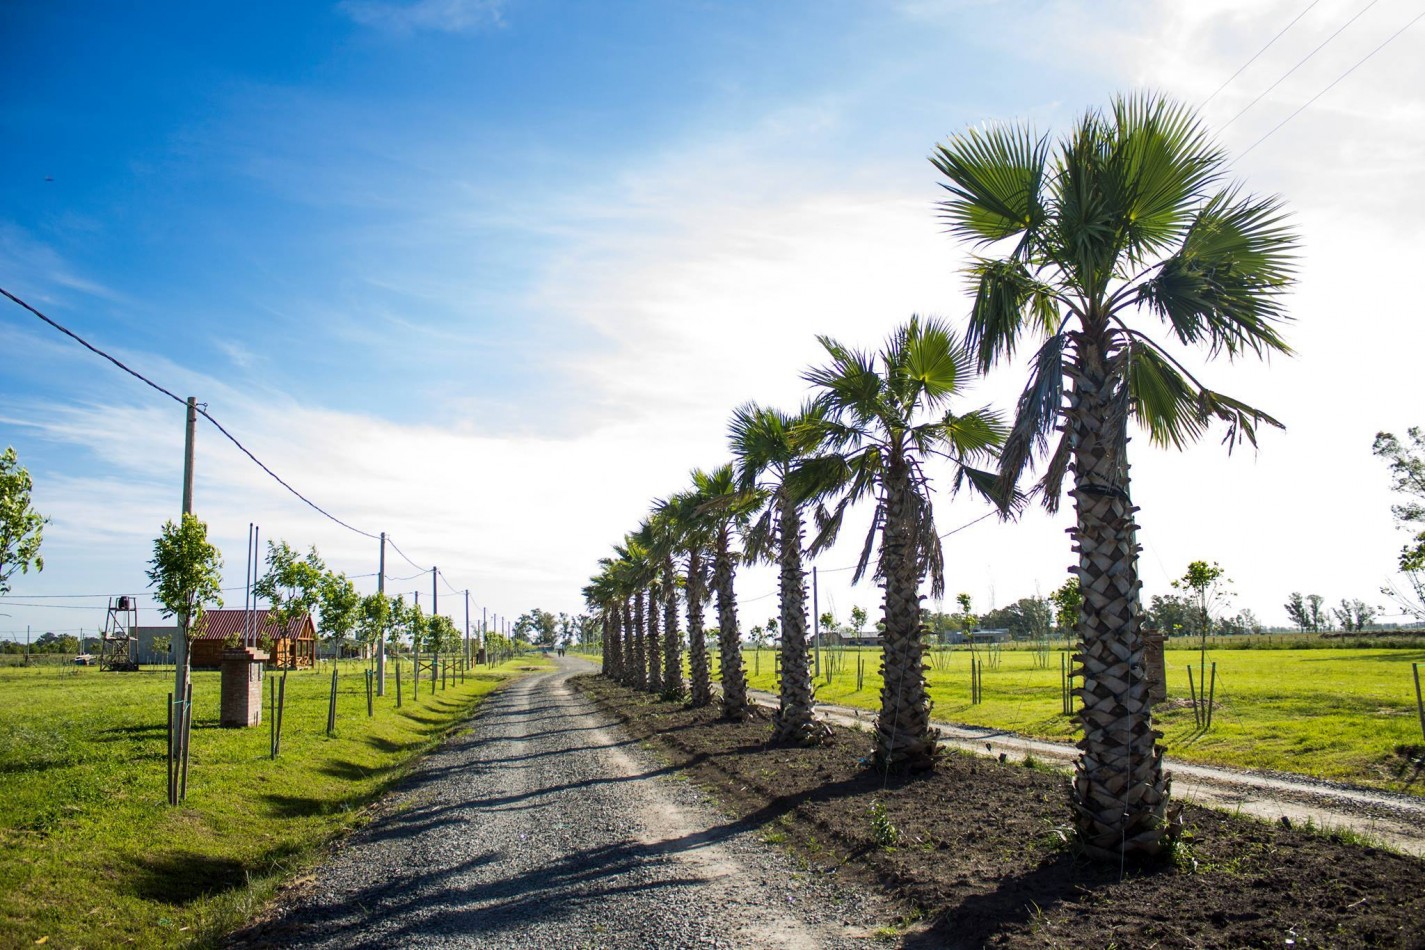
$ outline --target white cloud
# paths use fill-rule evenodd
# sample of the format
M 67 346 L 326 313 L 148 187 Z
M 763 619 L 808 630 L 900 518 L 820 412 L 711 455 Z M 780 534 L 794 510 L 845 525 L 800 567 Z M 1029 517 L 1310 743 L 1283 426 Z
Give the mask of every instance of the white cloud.
M 427 30 L 452 33 L 460 33 L 500 27 L 504 25 L 503 11 L 507 5 L 506 0 L 416 0 L 404 3 L 381 0 L 344 0 L 336 6 L 359 24 L 403 33 Z

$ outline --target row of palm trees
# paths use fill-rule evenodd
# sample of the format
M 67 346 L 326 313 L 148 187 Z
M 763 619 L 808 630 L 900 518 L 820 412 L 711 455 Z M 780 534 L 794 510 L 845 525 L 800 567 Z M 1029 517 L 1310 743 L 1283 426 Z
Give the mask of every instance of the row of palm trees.
M 963 340 L 939 320 L 912 318 L 872 353 L 822 337 L 828 362 L 803 374 L 813 395 L 795 414 L 750 404 L 737 409 L 729 426 L 732 461 L 713 471 L 694 470 L 690 487 L 656 504 L 649 517 L 614 550 L 584 593 L 605 628 L 605 672 L 621 682 L 677 699 L 684 695 L 677 592 L 686 604 L 693 704 L 713 702 L 702 622 L 709 573 L 717 602 L 723 712 L 736 719 L 749 714 L 733 587 L 737 564 L 759 559 L 779 564 L 782 677 L 773 737 L 784 742 L 814 742 L 821 736 L 807 658 L 804 558 L 834 543 L 848 508 L 873 504 L 873 519 L 856 568 L 856 582 L 869 571 L 883 589 L 883 687 L 873 757 L 877 767 L 928 767 L 936 752 L 922 665 L 921 589 L 943 594 L 943 557 L 925 465 L 946 458 L 954 467 L 952 490 L 971 488 L 1011 518 L 1031 496 L 1056 511 L 1068 477 L 1077 520 L 1071 532 L 1083 602 L 1078 619 L 1081 749 L 1071 794 L 1081 843 L 1091 855 L 1155 854 L 1173 832 L 1168 781 L 1149 707 L 1139 593 L 1135 512 L 1129 490 L 1127 421 L 1134 418 L 1157 444 L 1183 448 L 1215 421 L 1226 423 L 1226 444 L 1254 443 L 1257 426 L 1281 423 L 1246 403 L 1205 387 L 1167 344 L 1200 345 L 1211 356 L 1290 352 L 1277 329 L 1287 318 L 1282 297 L 1293 281 L 1296 240 L 1277 199 L 1251 196 L 1226 179 L 1226 158 L 1190 110 L 1152 95 L 1118 97 L 1107 111 L 1090 111 L 1057 143 L 1017 126 L 972 129 L 937 147 L 932 159 L 950 196 L 940 205 L 951 232 L 978 248 L 969 268 L 975 294 Z M 1037 347 L 1011 424 L 987 408 L 956 414 L 948 403 L 965 384 L 1033 341 Z

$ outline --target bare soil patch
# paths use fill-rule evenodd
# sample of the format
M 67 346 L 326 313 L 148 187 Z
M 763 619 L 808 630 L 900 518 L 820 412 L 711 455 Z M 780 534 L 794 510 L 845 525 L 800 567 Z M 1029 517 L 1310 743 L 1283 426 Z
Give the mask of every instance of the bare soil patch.
M 839 727 L 821 748 L 792 748 L 769 745 L 770 725 L 765 719 L 738 724 L 720 720 L 716 708 L 692 710 L 588 676 L 570 681 L 618 717 L 633 736 L 656 746 L 668 760 L 713 794 L 734 816 L 760 823 L 768 840 L 785 841 L 813 870 L 850 875 L 886 892 L 904 907 L 906 945 L 960 947 L 1425 947 L 1425 862 L 1334 836 L 1188 806 L 1185 814 L 1188 834 L 1174 859 L 1120 869 L 1089 863 L 1076 854 L 1068 821 L 1068 783 L 1065 775 L 1013 761 L 948 751 L 930 774 L 888 776 L 865 767 L 870 735 Z

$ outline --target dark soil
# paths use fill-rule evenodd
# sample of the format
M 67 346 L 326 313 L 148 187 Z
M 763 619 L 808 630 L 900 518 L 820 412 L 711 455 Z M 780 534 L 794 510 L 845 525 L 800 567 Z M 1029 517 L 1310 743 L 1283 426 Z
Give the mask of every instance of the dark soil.
M 732 815 L 762 825 L 768 840 L 787 844 L 815 871 L 848 874 L 887 892 L 903 905 L 906 945 L 958 947 L 1411 947 L 1425 947 L 1425 862 L 1331 836 L 1189 807 L 1185 811 L 1187 833 L 1172 859 L 1121 869 L 1087 862 L 1073 848 L 1066 776 L 1024 762 L 949 752 L 929 774 L 888 776 L 865 766 L 870 734 L 837 728 L 827 744 L 813 749 L 770 746 L 770 722 L 726 723 L 713 707 L 692 711 L 590 676 L 571 681 L 620 718 L 633 737 L 651 742 L 673 764 L 714 795 Z

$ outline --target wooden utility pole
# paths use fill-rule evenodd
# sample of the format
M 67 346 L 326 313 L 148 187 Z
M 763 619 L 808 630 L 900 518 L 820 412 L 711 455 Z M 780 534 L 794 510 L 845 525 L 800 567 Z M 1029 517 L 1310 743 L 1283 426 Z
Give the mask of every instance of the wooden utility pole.
M 385 652 L 386 630 L 382 629 L 378 637 L 377 644 L 377 673 L 376 693 L 380 698 L 385 696 Z M 385 560 L 386 534 L 383 530 L 380 535 L 380 541 L 378 569 L 378 595 L 384 595 L 385 587 L 384 567 Z
M 196 398 L 189 396 L 186 403 L 185 444 L 182 501 L 182 515 L 192 514 L 193 504 L 195 437 L 197 413 Z M 174 697 L 176 702 L 182 703 L 187 697 L 186 671 L 188 655 L 188 626 L 190 618 L 181 613 L 177 619 L 176 640 L 174 651 L 176 669 Z
M 464 590 L 465 610 L 465 619 L 464 623 L 465 635 L 465 661 L 468 665 L 472 657 L 471 648 L 471 636 L 469 608 L 470 610 L 469 589 Z

